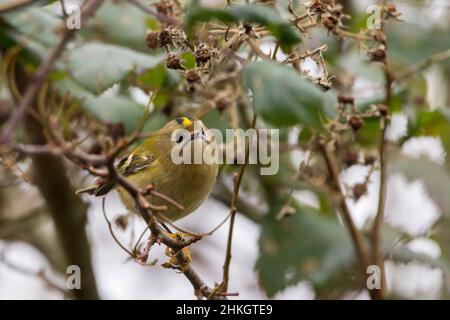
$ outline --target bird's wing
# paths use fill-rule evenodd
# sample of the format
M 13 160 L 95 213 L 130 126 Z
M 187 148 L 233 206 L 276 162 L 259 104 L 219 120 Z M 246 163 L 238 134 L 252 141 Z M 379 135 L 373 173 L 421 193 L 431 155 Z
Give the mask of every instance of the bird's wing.
M 153 163 L 155 159 L 152 155 L 131 153 L 131 154 L 124 158 L 120 160 L 116 167 L 121 175 L 128 176 L 136 173 L 148 167 Z

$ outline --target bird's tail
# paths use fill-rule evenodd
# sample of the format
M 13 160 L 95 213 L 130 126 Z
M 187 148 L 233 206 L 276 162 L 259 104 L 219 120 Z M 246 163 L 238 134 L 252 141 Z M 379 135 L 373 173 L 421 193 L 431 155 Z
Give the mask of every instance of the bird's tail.
M 85 188 L 79 189 L 74 192 L 78 195 L 79 194 L 87 193 L 91 195 L 94 195 L 99 186 L 94 184 L 95 185 L 91 185 Z

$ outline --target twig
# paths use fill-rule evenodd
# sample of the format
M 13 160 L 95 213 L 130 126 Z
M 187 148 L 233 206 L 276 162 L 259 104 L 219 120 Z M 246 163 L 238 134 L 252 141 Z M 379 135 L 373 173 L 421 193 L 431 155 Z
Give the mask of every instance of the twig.
M 338 193 L 339 199 L 339 204 L 340 210 L 346 224 L 350 231 L 351 236 L 357 253 L 358 258 L 360 262 L 362 273 L 365 277 L 367 268 L 369 265 L 369 251 L 365 240 L 362 234 L 356 227 L 354 223 L 349 209 L 346 203 L 345 196 L 341 187 L 339 179 L 339 172 L 337 166 L 336 161 L 327 148 L 326 143 L 319 143 L 319 147 L 324 157 L 328 171 L 333 182 L 335 191 Z
M 378 149 L 380 161 L 380 182 L 377 213 L 373 225 L 371 233 L 372 253 L 372 263 L 380 267 L 381 275 L 381 285 L 380 289 L 371 290 L 371 295 L 373 299 L 383 299 L 385 296 L 386 285 L 384 265 L 384 261 L 380 254 L 380 241 L 379 237 L 385 211 L 386 201 L 387 182 L 386 175 L 386 154 L 385 150 L 386 144 L 386 139 L 385 139 L 387 124 L 386 118 L 382 117 L 381 121 L 382 125 L 380 136 L 380 140 Z M 385 67 L 385 72 L 386 92 L 385 103 L 389 110 L 391 104 L 392 94 L 392 86 L 393 78 L 386 65 Z
M 11 262 L 6 259 L 4 252 L 0 255 L 0 261 L 5 265 L 11 269 L 12 269 L 24 275 L 29 276 L 35 277 L 41 280 L 48 288 L 59 292 L 65 296 L 71 295 L 70 294 L 70 292 L 64 288 L 55 283 L 50 279 L 47 276 L 44 271 L 45 270 L 38 271 L 34 271 L 27 269 L 22 266 L 20 266 Z
M 133 258 L 135 258 L 135 254 L 131 252 L 119 241 L 115 235 L 112 227 L 112 223 L 109 220 L 106 214 L 105 205 L 105 203 L 106 197 L 103 197 L 102 202 L 102 209 L 103 215 L 107 223 L 110 233 L 114 240 L 119 246 L 122 249 Z
M 444 51 L 431 56 L 415 64 L 410 65 L 399 71 L 398 71 L 394 77 L 394 80 L 399 81 L 403 80 L 413 74 L 433 64 L 435 64 L 443 61 L 449 58 L 450 58 L 450 49 Z
M 237 176 L 231 201 L 229 230 L 227 244 L 225 260 L 223 268 L 223 279 L 222 283 L 221 292 L 228 292 L 229 272 L 232 254 L 231 255 L 232 245 L 232 241 L 234 225 L 237 208 L 238 197 L 241 184 L 249 158 L 249 143 L 247 143 L 245 157 L 245 163 L 241 167 L 239 172 Z M 256 113 L 253 115 L 252 128 L 255 128 L 257 118 Z
M 0 144 L 7 144 L 10 140 L 20 124 L 28 109 L 36 97 L 42 84 L 53 68 L 53 65 L 60 56 L 69 41 L 75 36 L 77 29 L 71 30 L 67 28 L 64 21 L 60 27 L 63 32 L 62 36 L 58 44 L 52 48 L 46 58 L 43 60 L 38 69 L 31 84 L 27 88 L 19 105 L 6 126 L 3 130 L 0 140 Z M 83 23 L 86 23 L 87 19 L 93 15 L 103 2 L 103 0 L 86 0 L 82 7 L 81 15 Z

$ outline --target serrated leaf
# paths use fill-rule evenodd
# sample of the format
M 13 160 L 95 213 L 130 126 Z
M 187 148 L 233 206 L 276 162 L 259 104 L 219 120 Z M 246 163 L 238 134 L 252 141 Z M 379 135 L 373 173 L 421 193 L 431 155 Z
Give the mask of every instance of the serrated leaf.
M 125 78 L 129 73 L 137 68 L 146 69 L 154 67 L 158 64 L 163 61 L 164 57 L 163 55 L 154 56 L 140 53 L 123 47 L 101 43 L 91 42 L 71 51 L 68 60 L 68 67 L 73 78 L 92 92 L 97 93 L 101 92 Z
M 323 108 L 323 93 L 312 83 L 304 79 L 290 67 L 269 62 L 257 62 L 244 69 L 243 74 L 244 82 L 244 86 L 253 93 L 253 101 L 257 113 L 260 114 L 265 121 L 274 125 L 283 127 L 297 124 L 301 124 L 317 128 L 321 128 L 321 120 L 324 115 Z

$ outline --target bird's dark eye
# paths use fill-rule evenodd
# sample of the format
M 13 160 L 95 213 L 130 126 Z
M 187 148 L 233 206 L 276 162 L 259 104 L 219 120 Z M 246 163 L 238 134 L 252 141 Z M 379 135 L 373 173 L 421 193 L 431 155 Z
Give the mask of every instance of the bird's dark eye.
M 181 143 L 182 142 L 184 138 L 183 135 L 178 135 L 180 136 L 176 137 L 176 141 L 177 143 Z

